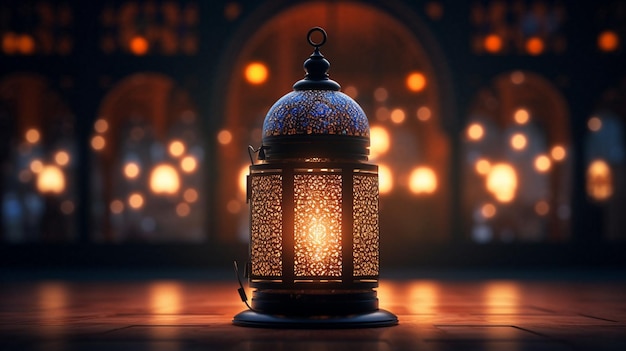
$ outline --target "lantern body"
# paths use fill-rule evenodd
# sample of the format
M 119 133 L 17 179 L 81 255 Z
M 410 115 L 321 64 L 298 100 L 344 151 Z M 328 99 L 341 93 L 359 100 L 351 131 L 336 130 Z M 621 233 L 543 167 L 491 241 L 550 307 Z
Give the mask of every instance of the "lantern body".
M 388 312 L 379 310 L 375 288 L 378 284 L 379 264 L 378 177 L 378 166 L 366 163 L 369 144 L 369 124 L 361 107 L 352 99 L 339 91 L 339 84 L 328 79 L 326 72 L 329 65 L 312 41 L 308 40 L 317 49 L 305 64 L 308 76 L 294 85 L 294 91 L 285 95 L 271 107 L 264 120 L 262 143 L 259 153 L 259 163 L 250 166 L 247 196 L 250 206 L 250 260 L 247 271 L 250 284 L 254 289 L 251 310 L 236 315 L 233 323 L 246 326 L 283 326 L 296 324 L 302 326 L 380 326 L 397 324 L 397 318 Z
M 270 163 L 250 166 L 250 189 L 251 225 L 250 254 L 251 264 L 250 279 L 252 287 L 269 288 L 355 288 L 362 285 L 369 287 L 376 286 L 379 264 L 378 205 L 378 179 L 376 166 L 359 163 L 324 161 L 297 161 L 276 165 Z

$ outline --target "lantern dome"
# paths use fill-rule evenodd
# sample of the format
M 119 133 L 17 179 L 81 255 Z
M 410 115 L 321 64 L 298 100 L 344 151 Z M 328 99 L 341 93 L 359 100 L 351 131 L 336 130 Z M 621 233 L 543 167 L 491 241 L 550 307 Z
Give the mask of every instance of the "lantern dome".
M 280 98 L 270 109 L 266 116 L 263 124 L 262 141 L 263 154 L 259 157 L 271 160 L 298 158 L 355 159 L 366 160 L 369 153 L 369 125 L 367 117 L 360 106 L 350 97 L 340 91 L 340 85 L 328 77 L 328 71 L 330 64 L 318 50 L 326 42 L 326 33 L 320 28 L 315 27 L 308 33 L 308 42 L 315 47 L 313 54 L 304 62 L 305 77 L 293 85 L 294 90 Z M 316 30 L 323 34 L 323 40 L 318 43 L 313 42 L 311 36 Z
M 348 136 L 369 137 L 369 126 L 367 117 L 360 106 L 349 96 L 339 91 L 325 90 L 297 90 L 289 93 L 278 100 L 270 109 L 265 118 L 263 128 L 263 137 L 264 141 L 275 136 L 325 134 Z

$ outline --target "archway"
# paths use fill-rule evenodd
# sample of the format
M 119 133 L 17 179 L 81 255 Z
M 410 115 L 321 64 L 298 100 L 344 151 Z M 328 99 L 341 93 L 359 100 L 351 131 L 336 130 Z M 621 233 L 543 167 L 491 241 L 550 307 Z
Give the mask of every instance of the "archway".
M 505 241 L 529 242 L 566 241 L 569 235 L 572 159 L 571 155 L 569 118 L 566 103 L 556 88 L 541 76 L 529 72 L 515 71 L 496 76 L 490 86 L 479 91 L 471 107 L 463 137 L 462 169 L 463 173 L 463 218 L 468 230 L 465 234 L 476 242 Z
M 75 238 L 75 224 L 76 194 L 74 178 L 77 158 L 73 126 L 74 119 L 63 99 L 56 92 L 50 88 L 46 80 L 38 75 L 25 73 L 12 75 L 0 81 L 0 159 L 2 168 L 0 190 L 2 209 L 0 231 L 2 240 L 8 242 L 37 242 L 58 241 L 69 242 Z
M 323 26 L 330 37 L 321 52 L 331 61 L 330 76 L 342 85 L 342 90 L 354 98 L 364 109 L 376 134 L 372 141 L 372 161 L 381 165 L 381 231 L 388 232 L 389 249 L 412 242 L 445 240 L 449 234 L 451 190 L 448 183 L 450 147 L 448 139 L 441 127 L 444 118 L 442 103 L 442 82 L 419 36 L 395 17 L 373 6 L 351 2 L 313 2 L 288 8 L 257 26 L 224 71 L 230 72 L 223 104 L 223 124 L 217 136 L 218 143 L 219 185 L 216 209 L 220 219 L 219 232 L 223 241 L 247 241 L 248 229 L 245 199 L 245 176 L 249 162 L 247 145 L 260 146 L 261 128 L 265 114 L 276 100 L 292 89 L 292 84 L 303 76 L 302 64 L 312 50 L 304 38 L 310 27 Z
M 91 147 L 95 154 L 92 180 L 94 236 L 95 241 L 132 242 L 198 242 L 206 239 L 206 200 L 204 171 L 202 166 L 205 155 L 203 139 L 198 126 L 199 122 L 194 106 L 186 92 L 182 90 L 168 77 L 153 73 L 139 73 L 126 78 L 117 84 L 103 99 L 91 140 Z

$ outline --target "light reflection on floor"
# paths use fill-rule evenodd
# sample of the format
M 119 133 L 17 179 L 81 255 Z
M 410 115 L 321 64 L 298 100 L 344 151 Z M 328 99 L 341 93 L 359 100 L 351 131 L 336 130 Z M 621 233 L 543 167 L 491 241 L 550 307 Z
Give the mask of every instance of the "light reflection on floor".
M 190 349 L 275 350 L 287 349 L 310 350 L 469 350 L 513 350 L 626 349 L 626 283 L 594 283 L 500 280 L 444 280 L 383 280 L 378 289 L 380 306 L 397 314 L 400 319 L 399 327 L 353 330 L 274 330 L 241 328 L 231 325 L 232 316 L 246 307 L 239 300 L 236 281 L 205 282 L 165 281 L 86 282 L 45 281 L 41 282 L 5 284 L 0 287 L 0 349 L 51 350 L 75 349 L 80 350 L 117 349 L 178 351 Z

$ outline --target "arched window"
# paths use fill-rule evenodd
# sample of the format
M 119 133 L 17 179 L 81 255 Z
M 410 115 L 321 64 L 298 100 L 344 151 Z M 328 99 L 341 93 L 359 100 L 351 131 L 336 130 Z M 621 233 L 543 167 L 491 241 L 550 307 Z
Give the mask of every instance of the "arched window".
M 59 95 L 51 90 L 44 78 L 31 74 L 17 74 L 0 80 L 0 164 L 2 168 L 0 190 L 2 209 L 0 223 L 0 236 L 4 242 L 43 242 L 58 241 L 69 242 L 75 238 L 75 222 L 76 196 L 74 176 L 76 164 L 76 155 L 73 125 L 73 117 Z
M 462 168 L 463 174 L 463 212 L 467 230 L 466 235 L 476 242 L 507 242 L 516 241 L 529 242 L 560 241 L 567 240 L 569 233 L 571 170 L 570 144 L 568 115 L 565 102 L 557 90 L 544 78 L 529 72 L 516 71 L 495 77 L 490 87 L 482 89 L 475 98 L 469 114 L 463 136 Z
M 598 109 L 587 121 L 588 133 L 586 137 L 584 158 L 585 168 L 586 194 L 591 203 L 600 210 L 600 223 L 594 223 L 594 227 L 605 240 L 626 240 L 626 221 L 623 212 L 626 207 L 626 130 L 625 126 L 626 106 L 624 99 L 626 95 L 626 79 L 620 88 L 609 90 L 605 95 Z
M 261 129 L 265 114 L 277 99 L 292 90 L 293 83 L 304 76 L 302 64 L 312 50 L 304 38 L 310 27 L 323 26 L 328 33 L 328 40 L 321 51 L 331 61 L 330 76 L 342 85 L 342 91 L 354 98 L 363 108 L 369 119 L 372 137 L 370 161 L 380 166 L 381 230 L 389 234 L 385 236 L 390 248 L 415 241 L 439 241 L 447 239 L 449 230 L 449 199 L 451 190 L 448 184 L 450 147 L 442 128 L 441 81 L 419 35 L 388 14 L 372 6 L 349 2 L 315 2 L 293 6 L 254 28 L 230 62 L 230 77 L 224 103 L 223 125 L 218 135 L 220 183 L 217 207 L 224 240 L 234 240 L 233 231 L 241 241 L 247 241 L 249 231 L 247 209 L 245 201 L 245 175 L 250 162 L 246 151 L 249 144 L 258 147 L 261 143 Z
M 205 157 L 198 117 L 186 92 L 177 87 L 172 80 L 159 74 L 134 74 L 123 80 L 112 89 L 103 100 L 90 142 L 95 155 L 92 182 L 94 231 L 95 241 L 112 241 L 169 242 L 174 241 L 197 242 L 205 239 L 205 206 L 207 194 L 204 190 L 203 163 Z

